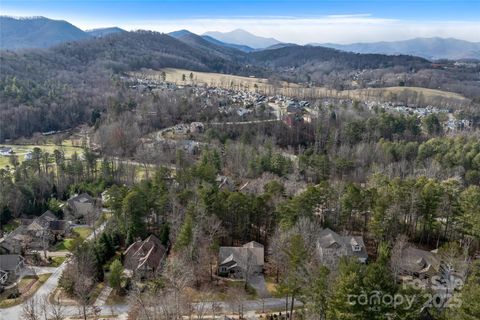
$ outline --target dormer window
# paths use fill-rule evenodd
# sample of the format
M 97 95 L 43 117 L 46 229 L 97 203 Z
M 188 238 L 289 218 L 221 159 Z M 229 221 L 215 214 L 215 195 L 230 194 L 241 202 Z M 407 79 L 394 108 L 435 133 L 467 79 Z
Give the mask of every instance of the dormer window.
M 361 250 L 361 246 L 359 245 L 352 245 L 352 248 L 353 252 L 360 252 Z

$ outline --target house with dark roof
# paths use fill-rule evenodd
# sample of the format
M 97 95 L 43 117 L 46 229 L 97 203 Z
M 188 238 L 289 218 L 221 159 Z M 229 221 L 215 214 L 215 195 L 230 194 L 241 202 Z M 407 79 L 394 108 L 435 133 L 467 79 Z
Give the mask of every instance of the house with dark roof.
M 152 277 L 160 270 L 167 254 L 166 248 L 156 236 L 151 235 L 143 241 L 139 240 L 131 244 L 124 253 L 124 266 L 126 270 L 141 277 Z
M 76 195 L 67 200 L 67 203 L 63 211 L 68 215 L 74 217 L 72 218 L 81 219 L 90 215 L 95 212 L 95 206 L 94 199 L 90 195 L 86 193 L 81 193 L 83 194 Z
M 22 251 L 31 241 L 31 237 L 28 233 L 25 225 L 21 225 L 9 233 L 4 235 L 4 237 L 0 239 L 0 251 L 4 253 L 18 254 L 22 252 Z
M 368 256 L 362 236 L 342 236 L 328 228 L 325 228 L 319 233 L 317 243 L 316 245 L 318 258 L 324 265 L 332 267 L 336 265 L 341 257 L 356 257 L 360 263 L 366 263 Z
M 66 235 L 70 230 L 70 222 L 63 220 L 59 220 L 53 212 L 48 210 L 40 216 L 33 219 L 23 219 L 22 224 L 13 231 L 0 240 L 0 246 L 3 250 L 9 253 L 20 253 L 24 250 L 29 249 L 44 249 L 51 243 Z
M 419 249 L 411 246 L 407 246 L 402 249 L 401 256 L 398 266 L 401 274 L 405 275 L 409 275 L 414 277 L 423 279 L 431 277 L 439 273 L 441 266 L 441 262 L 437 255 L 432 252 L 424 250 Z
M 0 284 L 4 285 L 8 282 L 12 282 L 14 278 L 20 275 L 23 270 L 25 266 L 24 258 L 20 255 L 16 254 L 7 254 L 5 255 L 0 255 Z
M 258 274 L 263 272 L 264 262 L 264 246 L 258 242 L 252 241 L 240 247 L 220 247 L 218 261 L 218 275 L 223 276 L 237 278 L 244 278 L 247 273 L 256 273 Z

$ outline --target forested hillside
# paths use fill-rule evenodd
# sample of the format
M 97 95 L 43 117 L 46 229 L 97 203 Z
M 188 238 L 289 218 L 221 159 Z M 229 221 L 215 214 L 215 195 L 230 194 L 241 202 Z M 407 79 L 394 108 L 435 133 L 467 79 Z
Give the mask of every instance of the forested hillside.
M 327 48 L 294 46 L 256 52 L 246 53 L 239 50 L 210 42 L 194 34 L 186 33 L 176 39 L 168 35 L 146 31 L 116 33 L 84 41 L 65 43 L 49 49 L 38 49 L 15 52 L 1 51 L 0 102 L 1 125 L 0 140 L 28 136 L 35 132 L 65 129 L 89 121 L 93 110 L 100 110 L 108 107 L 110 97 L 120 94 L 121 88 L 115 79 L 124 72 L 144 68 L 159 69 L 165 67 L 174 67 L 193 70 L 245 75 L 254 75 L 267 78 L 289 80 L 295 82 L 310 82 L 316 85 L 340 89 L 374 86 L 378 87 L 385 86 L 412 85 L 436 88 L 443 87 L 474 97 L 478 84 L 475 80 L 478 76 L 474 69 L 457 69 L 442 70 L 432 69 L 428 60 L 409 56 L 366 55 L 342 52 Z M 381 79 L 372 84 L 370 79 Z
M 28 18 L 16 18 L 0 16 L 0 47 L 3 49 L 40 48 L 46 48 L 63 42 L 74 41 L 91 38 L 91 36 L 80 29 L 71 24 L 66 21 L 52 20 L 44 17 Z

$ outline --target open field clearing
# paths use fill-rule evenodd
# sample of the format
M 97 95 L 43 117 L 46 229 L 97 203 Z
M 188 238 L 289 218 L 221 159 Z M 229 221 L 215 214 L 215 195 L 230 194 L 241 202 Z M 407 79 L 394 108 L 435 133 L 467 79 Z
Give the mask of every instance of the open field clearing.
M 399 87 L 377 88 L 346 90 L 340 91 L 323 87 L 307 87 L 293 83 L 289 83 L 284 81 L 273 83 L 267 79 L 215 73 L 190 71 L 189 70 L 170 68 L 166 68 L 159 71 L 153 70 L 143 70 L 139 72 L 130 72 L 131 76 L 161 81 L 162 76 L 162 72 L 165 72 L 167 82 L 175 83 L 178 85 L 206 85 L 228 89 L 258 91 L 268 95 L 274 95 L 278 94 L 295 97 L 304 98 L 323 98 L 327 97 L 338 98 L 345 98 L 363 100 L 371 100 L 376 99 L 389 101 L 399 99 L 403 96 L 412 98 L 421 95 L 424 102 L 430 104 L 448 103 L 454 105 L 465 104 L 471 101 L 459 94 L 445 91 L 416 87 Z M 191 72 L 194 78 L 190 80 Z
M 52 144 L 38 145 L 29 144 L 27 145 L 3 144 L 0 146 L 8 147 L 12 148 L 13 152 L 17 156 L 20 163 L 25 160 L 25 155 L 32 151 L 36 147 L 40 148 L 43 152 L 47 152 L 51 154 L 56 150 L 62 150 L 65 154 L 65 156 L 68 160 L 76 151 L 80 156 L 83 151 L 81 147 L 74 146 L 70 143 L 59 145 Z M 10 161 L 10 156 L 0 155 L 0 168 L 4 168 L 8 165 L 11 166 Z

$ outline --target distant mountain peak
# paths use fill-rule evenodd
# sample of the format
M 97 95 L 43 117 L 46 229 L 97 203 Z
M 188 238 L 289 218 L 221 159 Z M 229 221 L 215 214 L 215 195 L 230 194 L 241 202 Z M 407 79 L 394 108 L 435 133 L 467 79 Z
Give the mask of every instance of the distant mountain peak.
M 243 29 L 234 29 L 234 30 L 227 32 L 209 31 L 203 34 L 204 35 L 209 36 L 217 40 L 227 43 L 239 45 L 244 45 L 256 49 L 260 49 L 272 46 L 281 43 L 281 42 L 273 38 L 262 37 L 253 34 Z
M 180 29 L 182 30 L 179 30 L 168 33 L 168 35 L 173 37 L 176 38 L 182 37 L 187 35 L 194 34 L 188 30 L 184 29 Z
M 15 17 L 0 16 L 0 29 L 1 49 L 41 48 L 49 47 L 63 42 L 80 40 L 92 37 L 85 32 L 66 21 L 62 20 L 54 20 L 39 16 L 31 17 Z

